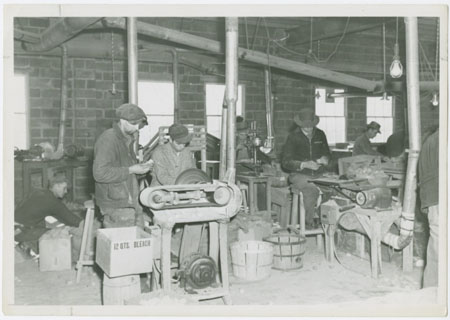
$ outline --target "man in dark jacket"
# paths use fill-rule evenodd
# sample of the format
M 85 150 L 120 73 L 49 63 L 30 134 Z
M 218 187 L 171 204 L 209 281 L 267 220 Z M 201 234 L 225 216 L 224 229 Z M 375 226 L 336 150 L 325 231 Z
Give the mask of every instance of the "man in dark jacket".
M 429 237 L 427 249 L 426 264 L 423 277 L 423 287 L 437 286 L 438 284 L 439 231 L 439 129 L 426 139 L 422 147 L 419 159 L 418 167 L 419 173 L 420 190 L 421 209 L 427 214 L 429 225 Z
M 303 109 L 294 117 L 294 121 L 297 126 L 289 135 L 283 149 L 282 162 L 282 167 L 286 170 L 290 172 L 289 180 L 291 184 L 302 191 L 305 210 L 305 220 L 306 228 L 310 229 L 318 226 L 318 220 L 314 219 L 316 203 L 320 194 L 318 188 L 313 184 L 308 182 L 309 179 L 320 177 L 326 170 L 331 155 L 325 133 L 316 127 L 319 120 L 312 109 Z
M 113 128 L 106 130 L 97 140 L 94 147 L 94 155 L 93 172 L 95 183 L 95 193 L 96 203 L 104 216 L 103 225 L 107 228 L 137 226 L 144 226 L 143 212 L 142 208 L 138 202 L 139 190 L 138 181 L 136 175 L 148 173 L 152 167 L 152 163 L 137 163 L 135 144 L 137 137 L 138 130 L 147 124 L 147 119 L 143 110 L 136 105 L 132 104 L 123 104 L 116 111 L 116 115 L 119 121 L 113 125 Z
M 61 200 L 62 200 L 66 193 L 68 184 L 66 178 L 61 176 L 58 176 L 50 180 L 49 190 L 38 189 L 33 192 L 15 209 L 14 218 L 17 228 L 15 231 L 15 240 L 19 242 L 27 242 L 33 250 L 37 252 L 37 243 L 41 235 L 50 230 L 46 226 L 45 220 L 47 216 L 51 216 L 63 224 L 72 227 L 78 227 L 82 219 L 70 211 Z

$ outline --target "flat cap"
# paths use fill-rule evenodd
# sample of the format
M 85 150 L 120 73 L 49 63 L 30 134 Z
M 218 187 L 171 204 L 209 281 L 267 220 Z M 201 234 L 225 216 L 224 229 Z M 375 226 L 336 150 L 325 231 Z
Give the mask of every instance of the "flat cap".
M 129 121 L 136 121 L 145 120 L 148 118 L 147 117 L 142 109 L 138 106 L 134 104 L 129 103 L 127 104 L 123 104 L 118 108 L 116 110 L 116 115 L 119 119 L 123 119 Z

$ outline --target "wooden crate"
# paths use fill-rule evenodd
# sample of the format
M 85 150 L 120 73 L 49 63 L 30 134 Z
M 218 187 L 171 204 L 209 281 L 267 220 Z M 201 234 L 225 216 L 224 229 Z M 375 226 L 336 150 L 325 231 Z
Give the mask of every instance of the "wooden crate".
M 358 167 L 369 167 L 369 166 L 375 169 L 380 169 L 381 167 L 381 157 L 379 156 L 363 155 L 359 155 L 357 156 L 347 157 L 338 159 L 338 171 L 339 175 L 343 175 L 347 173 L 348 170 L 351 165 L 355 165 Z
M 53 271 L 70 270 L 72 261 L 71 258 L 71 239 L 69 234 L 67 228 L 57 228 L 48 231 L 39 238 L 39 267 L 40 271 Z
M 97 230 L 96 251 L 96 262 L 109 277 L 113 277 L 152 272 L 153 257 L 152 250 L 154 243 L 152 236 L 141 229 L 137 227 L 127 227 L 125 228 L 115 228 L 101 229 Z

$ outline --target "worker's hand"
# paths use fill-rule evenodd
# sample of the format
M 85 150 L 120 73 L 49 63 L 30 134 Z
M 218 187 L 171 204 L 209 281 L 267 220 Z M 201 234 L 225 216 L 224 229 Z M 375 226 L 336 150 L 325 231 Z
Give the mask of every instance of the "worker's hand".
M 132 174 L 144 174 L 150 171 L 152 167 L 153 166 L 149 163 L 139 163 L 141 164 L 136 164 L 132 166 L 129 167 L 129 173 Z
M 306 168 L 309 169 L 316 171 L 317 170 L 320 168 L 320 165 L 314 161 L 307 161 L 302 163 L 302 169 Z
M 328 165 L 329 161 L 328 157 L 324 156 L 323 156 L 317 160 L 317 163 L 320 164 L 324 165 Z

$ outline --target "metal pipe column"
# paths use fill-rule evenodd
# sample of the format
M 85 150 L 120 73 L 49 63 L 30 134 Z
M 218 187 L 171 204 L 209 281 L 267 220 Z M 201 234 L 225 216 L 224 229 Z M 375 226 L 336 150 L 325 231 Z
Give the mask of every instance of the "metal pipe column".
M 137 73 L 138 59 L 137 26 L 136 21 L 137 19 L 133 17 L 129 17 L 127 20 L 127 39 L 128 61 L 128 91 L 129 103 L 137 104 L 138 102 L 137 84 L 138 80 L 138 71 Z
M 65 45 L 62 45 L 61 48 L 62 52 L 61 67 L 61 106 L 60 121 L 58 142 L 56 158 L 61 158 L 63 154 L 63 150 L 65 134 L 65 124 L 67 116 L 67 80 L 68 82 L 67 75 L 67 49 Z
M 406 46 L 407 74 L 407 87 L 408 119 L 409 145 L 409 151 L 403 203 L 403 214 L 409 216 L 413 225 L 416 200 L 417 176 L 417 166 L 421 144 L 420 97 L 419 73 L 418 34 L 418 28 L 417 17 L 405 17 L 406 31 Z M 410 234 L 412 234 L 412 228 L 408 228 Z
M 220 158 L 219 171 L 219 179 L 222 180 L 225 178 L 227 167 L 227 140 L 228 112 L 227 103 L 224 95 L 222 110 L 221 132 L 220 149 L 220 153 L 219 160 Z
M 419 81 L 418 26 L 417 21 L 417 17 L 405 17 L 406 29 L 406 54 L 407 76 L 407 97 L 408 119 L 409 145 L 408 161 L 405 182 L 403 204 L 400 225 L 400 236 L 396 236 L 392 234 L 388 233 L 383 241 L 397 249 L 402 249 L 406 247 L 412 239 L 414 226 L 414 222 L 416 199 L 417 177 L 417 167 L 421 144 L 421 135 Z
M 232 182 L 235 182 L 235 166 L 236 154 L 235 150 L 236 130 L 236 105 L 238 94 L 238 17 L 228 17 L 225 24 L 226 32 L 226 98 L 228 110 L 227 123 L 227 171 Z

